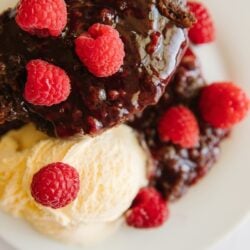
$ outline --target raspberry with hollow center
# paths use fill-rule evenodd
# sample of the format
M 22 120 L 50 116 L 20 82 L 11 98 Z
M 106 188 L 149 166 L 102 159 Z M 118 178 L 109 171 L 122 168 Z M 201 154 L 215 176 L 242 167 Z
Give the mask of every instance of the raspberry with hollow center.
M 160 119 L 158 123 L 158 133 L 161 141 L 166 142 L 170 140 L 174 143 L 179 145 L 185 148 L 191 148 L 196 146 L 198 142 L 199 138 L 199 128 L 198 123 L 193 113 L 189 109 L 181 105 L 179 106 L 172 107 L 165 112 Z
M 137 228 L 149 228 L 158 227 L 162 225 L 167 219 L 169 214 L 168 207 L 166 201 L 162 198 L 161 194 L 157 192 L 154 188 L 150 187 L 141 189 L 133 202 L 132 206 L 126 214 L 126 221 L 128 225 Z
M 199 106 L 201 114 L 204 120 L 210 124 L 217 128 L 230 128 L 239 122 L 244 119 L 248 112 L 250 107 L 250 103 L 249 99 L 243 90 L 234 84 L 230 82 L 217 82 L 219 83 L 214 83 L 206 87 L 202 90 L 199 102 Z
M 42 37 L 51 36 L 57 37 L 61 34 L 67 23 L 67 11 L 66 4 L 64 0 L 21 0 L 17 10 L 16 21 L 19 27 L 25 31 L 31 34 L 37 35 Z
M 70 85 L 70 80 L 68 76 L 64 70 L 54 65 L 42 60 L 33 60 L 28 63 L 26 67 L 28 75 L 27 76 L 27 81 L 25 85 L 24 96 L 25 100 L 33 105 L 50 106 L 61 103 L 67 99 L 70 93 L 71 86 Z
M 121 39 L 120 39 L 118 31 L 113 28 L 112 26 L 96 23 L 89 28 L 88 33 L 84 33 L 75 40 L 75 49 L 78 56 L 82 62 L 92 74 L 98 77 L 107 77 L 112 75 L 116 73 L 120 68 L 123 64 L 125 54 L 124 49 L 124 45 Z
M 191 41 L 195 44 L 202 44 L 212 42 L 215 40 L 215 27 L 211 16 L 208 10 L 204 5 L 203 3 L 193 1 L 189 1 L 188 4 L 187 4 L 190 10 L 195 16 L 197 21 L 189 30 L 189 37 Z
M 78 193 L 80 188 L 80 184 L 79 175 L 76 169 L 64 163 L 56 162 L 58 163 L 53 163 L 46 166 L 39 170 L 33 177 L 31 185 L 31 193 L 36 202 L 44 206 L 49 207 L 56 209 L 61 208 L 66 206 L 76 199 Z

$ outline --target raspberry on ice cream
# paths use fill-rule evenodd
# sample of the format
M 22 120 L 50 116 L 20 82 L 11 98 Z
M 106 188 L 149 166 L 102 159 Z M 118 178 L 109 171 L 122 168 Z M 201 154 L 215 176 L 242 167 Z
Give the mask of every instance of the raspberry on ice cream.
M 42 60 L 33 60 L 28 63 L 26 67 L 27 71 L 27 81 L 25 85 L 24 96 L 25 100 L 30 103 L 34 105 L 51 106 L 60 103 L 68 98 L 70 91 L 70 80 L 68 76 L 65 71 L 58 67 L 54 65 L 48 63 Z
M 124 47 L 123 43 L 119 36 L 119 34 L 112 26 L 100 24 L 96 23 L 89 28 L 88 32 L 81 35 L 75 40 L 76 52 L 79 57 L 83 63 L 88 69 L 91 73 L 98 77 L 107 77 L 112 75 L 117 72 L 123 63 L 124 55 L 125 57 Z
M 66 206 L 70 203 L 76 198 L 80 188 L 80 184 L 79 175 L 77 171 L 72 167 L 64 163 L 58 162 L 56 163 L 52 163 L 44 167 L 37 172 L 33 177 L 31 188 L 31 193 L 36 202 L 37 202 L 44 206 L 50 207 L 54 209 L 62 208 Z
M 20 0 L 19 5 L 17 10 L 16 21 L 20 28 L 27 32 L 31 34 L 36 35 L 43 37 L 50 36 L 54 36 L 56 37 L 60 35 L 65 27 L 67 22 L 67 11 L 66 4 L 64 0 Z
M 7 115 L 2 117 L 2 128 L 8 128 L 6 123 L 27 122 L 32 121 L 43 131 L 50 135 L 61 137 L 66 137 L 78 134 L 87 134 L 96 135 L 109 128 L 128 120 L 132 115 L 141 111 L 150 105 L 157 103 L 163 93 L 187 46 L 187 40 L 185 28 L 191 25 L 193 20 L 186 9 L 184 0 L 171 0 L 171 5 L 165 1 L 137 0 L 111 0 L 107 1 L 99 0 L 65 0 L 67 7 L 67 24 L 61 36 L 55 37 L 40 38 L 20 29 L 15 20 L 15 9 L 4 12 L 0 17 L 0 63 L 4 77 L 0 77 L 0 94 L 2 94 L 1 89 L 5 89 L 4 93 L 8 96 L 8 105 L 2 106 L 2 113 Z M 23 99 L 22 95 L 27 77 L 26 65 L 30 60 L 39 59 L 62 68 L 69 76 L 71 83 L 71 92 L 67 100 L 56 105 L 48 106 L 33 105 Z M 87 50 L 90 54 L 82 54 L 82 48 L 76 53 L 74 48 L 83 46 L 82 41 L 86 42 L 86 33 L 93 37 L 95 49 Z M 102 35 L 95 39 L 100 27 L 109 35 Z M 13 115 L 9 117 L 5 111 L 9 106 L 13 107 Z M 52 0 L 48 1 L 39 1 L 39 3 L 50 4 Z M 19 11 L 16 19 L 18 19 L 21 12 Z M 18 104 L 14 101 L 19 98 Z M 107 43 L 109 43 L 109 48 L 107 51 Z M 46 6 L 41 10 L 46 10 Z
M 147 153 L 142 147 L 134 130 L 126 125 L 118 126 L 94 137 L 84 136 L 65 140 L 49 137 L 37 130 L 33 125 L 29 124 L 20 129 L 11 131 L 3 136 L 0 141 L 0 209 L 28 221 L 39 231 L 54 238 L 69 242 L 86 243 L 100 238 L 104 238 L 116 230 L 121 224 L 125 213 L 141 188 L 147 185 L 146 171 L 148 162 Z M 63 203 L 75 195 L 78 188 L 78 182 L 81 186 L 76 198 L 65 207 L 61 207 Z M 73 182 L 71 177 L 80 177 L 80 181 Z M 30 189 L 33 178 L 32 190 L 33 198 Z M 57 207 L 61 205 L 59 209 L 51 209 L 51 207 Z M 42 167 L 47 165 L 51 167 Z M 73 169 L 66 165 L 74 167 Z

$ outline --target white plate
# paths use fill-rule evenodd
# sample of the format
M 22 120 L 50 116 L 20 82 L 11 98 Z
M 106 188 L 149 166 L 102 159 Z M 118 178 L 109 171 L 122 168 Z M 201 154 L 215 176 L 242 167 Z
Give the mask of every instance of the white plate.
M 218 164 L 208 176 L 188 193 L 183 199 L 171 206 L 171 218 L 165 226 L 159 229 L 150 231 L 141 231 L 124 228 L 113 237 L 91 250 L 122 250 L 143 248 L 145 250 L 159 249 L 184 250 L 197 250 L 206 249 L 224 236 L 249 214 L 250 208 L 250 201 L 249 197 L 250 183 L 249 179 L 250 173 L 250 150 L 250 118 L 235 129 L 231 138 L 223 146 L 222 155 Z M 245 0 L 238 0 L 236 5 L 235 0 L 206 0 L 207 4 L 210 6 L 217 23 L 218 33 L 218 46 L 206 46 L 197 50 L 203 58 L 204 70 L 209 80 L 223 80 L 227 78 L 225 72 L 229 73 L 229 79 L 233 79 L 243 86 L 250 96 L 250 72 L 249 68 L 250 48 L 250 17 L 249 13 L 250 2 Z M 49 240 L 33 231 L 30 227 L 23 222 L 0 213 L 0 236 L 18 249 L 27 250 L 74 250 L 80 249 L 72 246 L 64 246 Z M 0 9 L 8 7 L 13 0 L 1 0 Z M 227 71 L 221 66 L 220 57 L 222 58 Z

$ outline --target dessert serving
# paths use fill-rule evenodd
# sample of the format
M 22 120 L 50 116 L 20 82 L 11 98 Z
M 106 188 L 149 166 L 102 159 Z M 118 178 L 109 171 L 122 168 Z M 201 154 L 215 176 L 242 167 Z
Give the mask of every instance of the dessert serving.
M 203 78 L 200 62 L 192 47 L 215 41 L 215 27 L 209 12 L 202 2 L 182 0 L 85 0 L 20 0 L 15 8 L 6 10 L 0 16 L 0 209 L 12 216 L 26 220 L 38 231 L 61 241 L 85 244 L 105 238 L 125 223 L 132 228 L 145 229 L 158 227 L 166 223 L 169 216 L 169 203 L 182 197 L 190 187 L 206 175 L 219 158 L 221 142 L 230 137 L 231 129 L 246 117 L 249 111 L 250 101 L 246 93 L 232 82 L 217 82 L 209 83 Z

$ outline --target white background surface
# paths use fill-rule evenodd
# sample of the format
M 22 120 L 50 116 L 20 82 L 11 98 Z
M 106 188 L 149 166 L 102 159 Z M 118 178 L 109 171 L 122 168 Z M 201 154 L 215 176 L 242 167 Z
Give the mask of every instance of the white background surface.
M 250 248 L 250 220 L 245 223 L 239 226 L 241 227 L 237 228 L 234 233 L 233 231 L 231 236 L 230 234 L 227 239 L 225 239 L 221 242 L 217 243 L 215 246 L 210 248 L 209 250 L 249 250 Z M 7 244 L 1 239 L 0 240 L 0 250 L 14 250 L 14 248 L 13 248 Z M 185 250 L 183 249 L 177 249 L 180 250 Z M 184 249 L 187 250 L 192 250 L 190 249 Z M 200 249 L 198 250 L 202 250 L 204 249 Z M 129 249 L 132 250 L 134 249 Z
M 222 221 L 225 223 L 223 232 L 228 232 L 235 223 L 241 219 L 245 215 L 247 208 L 249 197 L 248 190 L 250 190 L 247 183 L 250 176 L 244 176 L 244 173 L 249 173 L 247 164 L 243 170 L 242 165 L 246 163 L 244 160 L 240 163 L 240 156 L 236 155 L 248 156 L 239 147 L 241 142 L 240 138 L 247 143 L 246 135 L 249 139 L 249 133 L 241 133 L 241 128 L 246 129 L 243 124 L 237 131 L 236 136 L 233 138 L 237 147 L 232 146 L 233 142 L 225 147 L 223 158 L 227 158 L 226 152 L 233 155 L 230 159 L 231 162 L 235 162 L 233 168 L 229 168 L 230 162 L 223 161 L 220 167 L 215 170 L 199 185 L 190 194 L 183 202 L 176 204 L 178 208 L 173 211 L 180 220 L 172 223 L 178 226 L 179 222 L 179 229 L 188 234 L 190 233 L 192 238 L 190 230 L 198 227 L 199 222 L 207 226 L 210 220 L 209 228 L 203 228 L 204 231 L 196 231 L 196 237 L 192 241 L 204 241 L 213 235 L 222 235 L 222 228 L 218 229 L 218 220 L 225 219 L 229 222 Z M 250 31 L 250 20 L 249 16 L 250 2 L 246 0 L 237 0 L 237 6 L 234 0 L 206 0 L 212 9 L 212 12 L 216 18 L 218 30 L 220 30 L 219 41 L 220 48 L 225 56 L 227 66 L 233 79 L 237 79 L 239 83 L 245 83 L 249 90 L 250 81 L 249 72 L 249 61 L 250 55 L 249 51 L 250 41 L 250 35 L 245 33 L 246 30 Z M 242 226 L 227 239 L 209 249 L 216 250 L 250 250 L 250 220 L 247 224 Z M 209 210 L 211 213 L 207 220 L 202 221 L 202 213 L 199 214 L 200 209 L 196 207 L 204 208 L 199 198 L 201 194 L 208 194 L 205 198 L 206 206 L 210 206 Z M 173 249 L 166 246 L 163 249 L 178 250 L 204 250 L 201 248 L 181 247 Z M 6 246 L 0 241 L 0 250 L 10 250 L 14 249 Z M 234 175 L 236 167 L 241 170 L 242 175 Z M 242 186 L 238 189 L 227 186 L 234 185 L 239 186 L 244 179 Z M 211 73 L 210 77 L 216 79 L 216 71 Z M 165 237 L 170 236 L 174 232 L 169 230 Z M 208 204 L 207 197 L 216 203 Z M 140 245 L 134 245 L 134 249 L 138 249 Z M 211 196 L 211 193 L 217 195 L 217 198 Z M 192 218 L 192 214 L 189 209 L 191 209 L 195 217 Z M 193 219 L 190 225 L 188 218 Z M 214 185 L 218 185 L 220 189 L 216 189 Z M 226 200 L 231 205 L 225 205 Z M 239 152 L 234 151 L 238 146 Z M 4 2 L 8 3 L 8 0 L 0 0 Z M 232 193 L 228 194 L 228 187 Z M 220 182 L 222 175 L 224 180 Z M 219 201 L 221 197 L 223 197 L 223 201 Z M 18 237 L 15 233 L 12 237 Z M 138 232 L 138 239 L 141 237 Z M 213 63 L 217 61 L 211 59 Z M 232 213 L 228 212 L 232 208 Z M 153 236 L 157 237 L 156 232 Z M 213 69 L 217 67 L 214 64 Z M 46 248 L 43 250 L 52 250 Z M 208 68 L 212 66 L 208 64 Z M 244 189 L 245 185 L 248 189 Z M 11 230 L 10 234 L 14 234 Z M 181 241 L 182 237 L 178 239 Z

